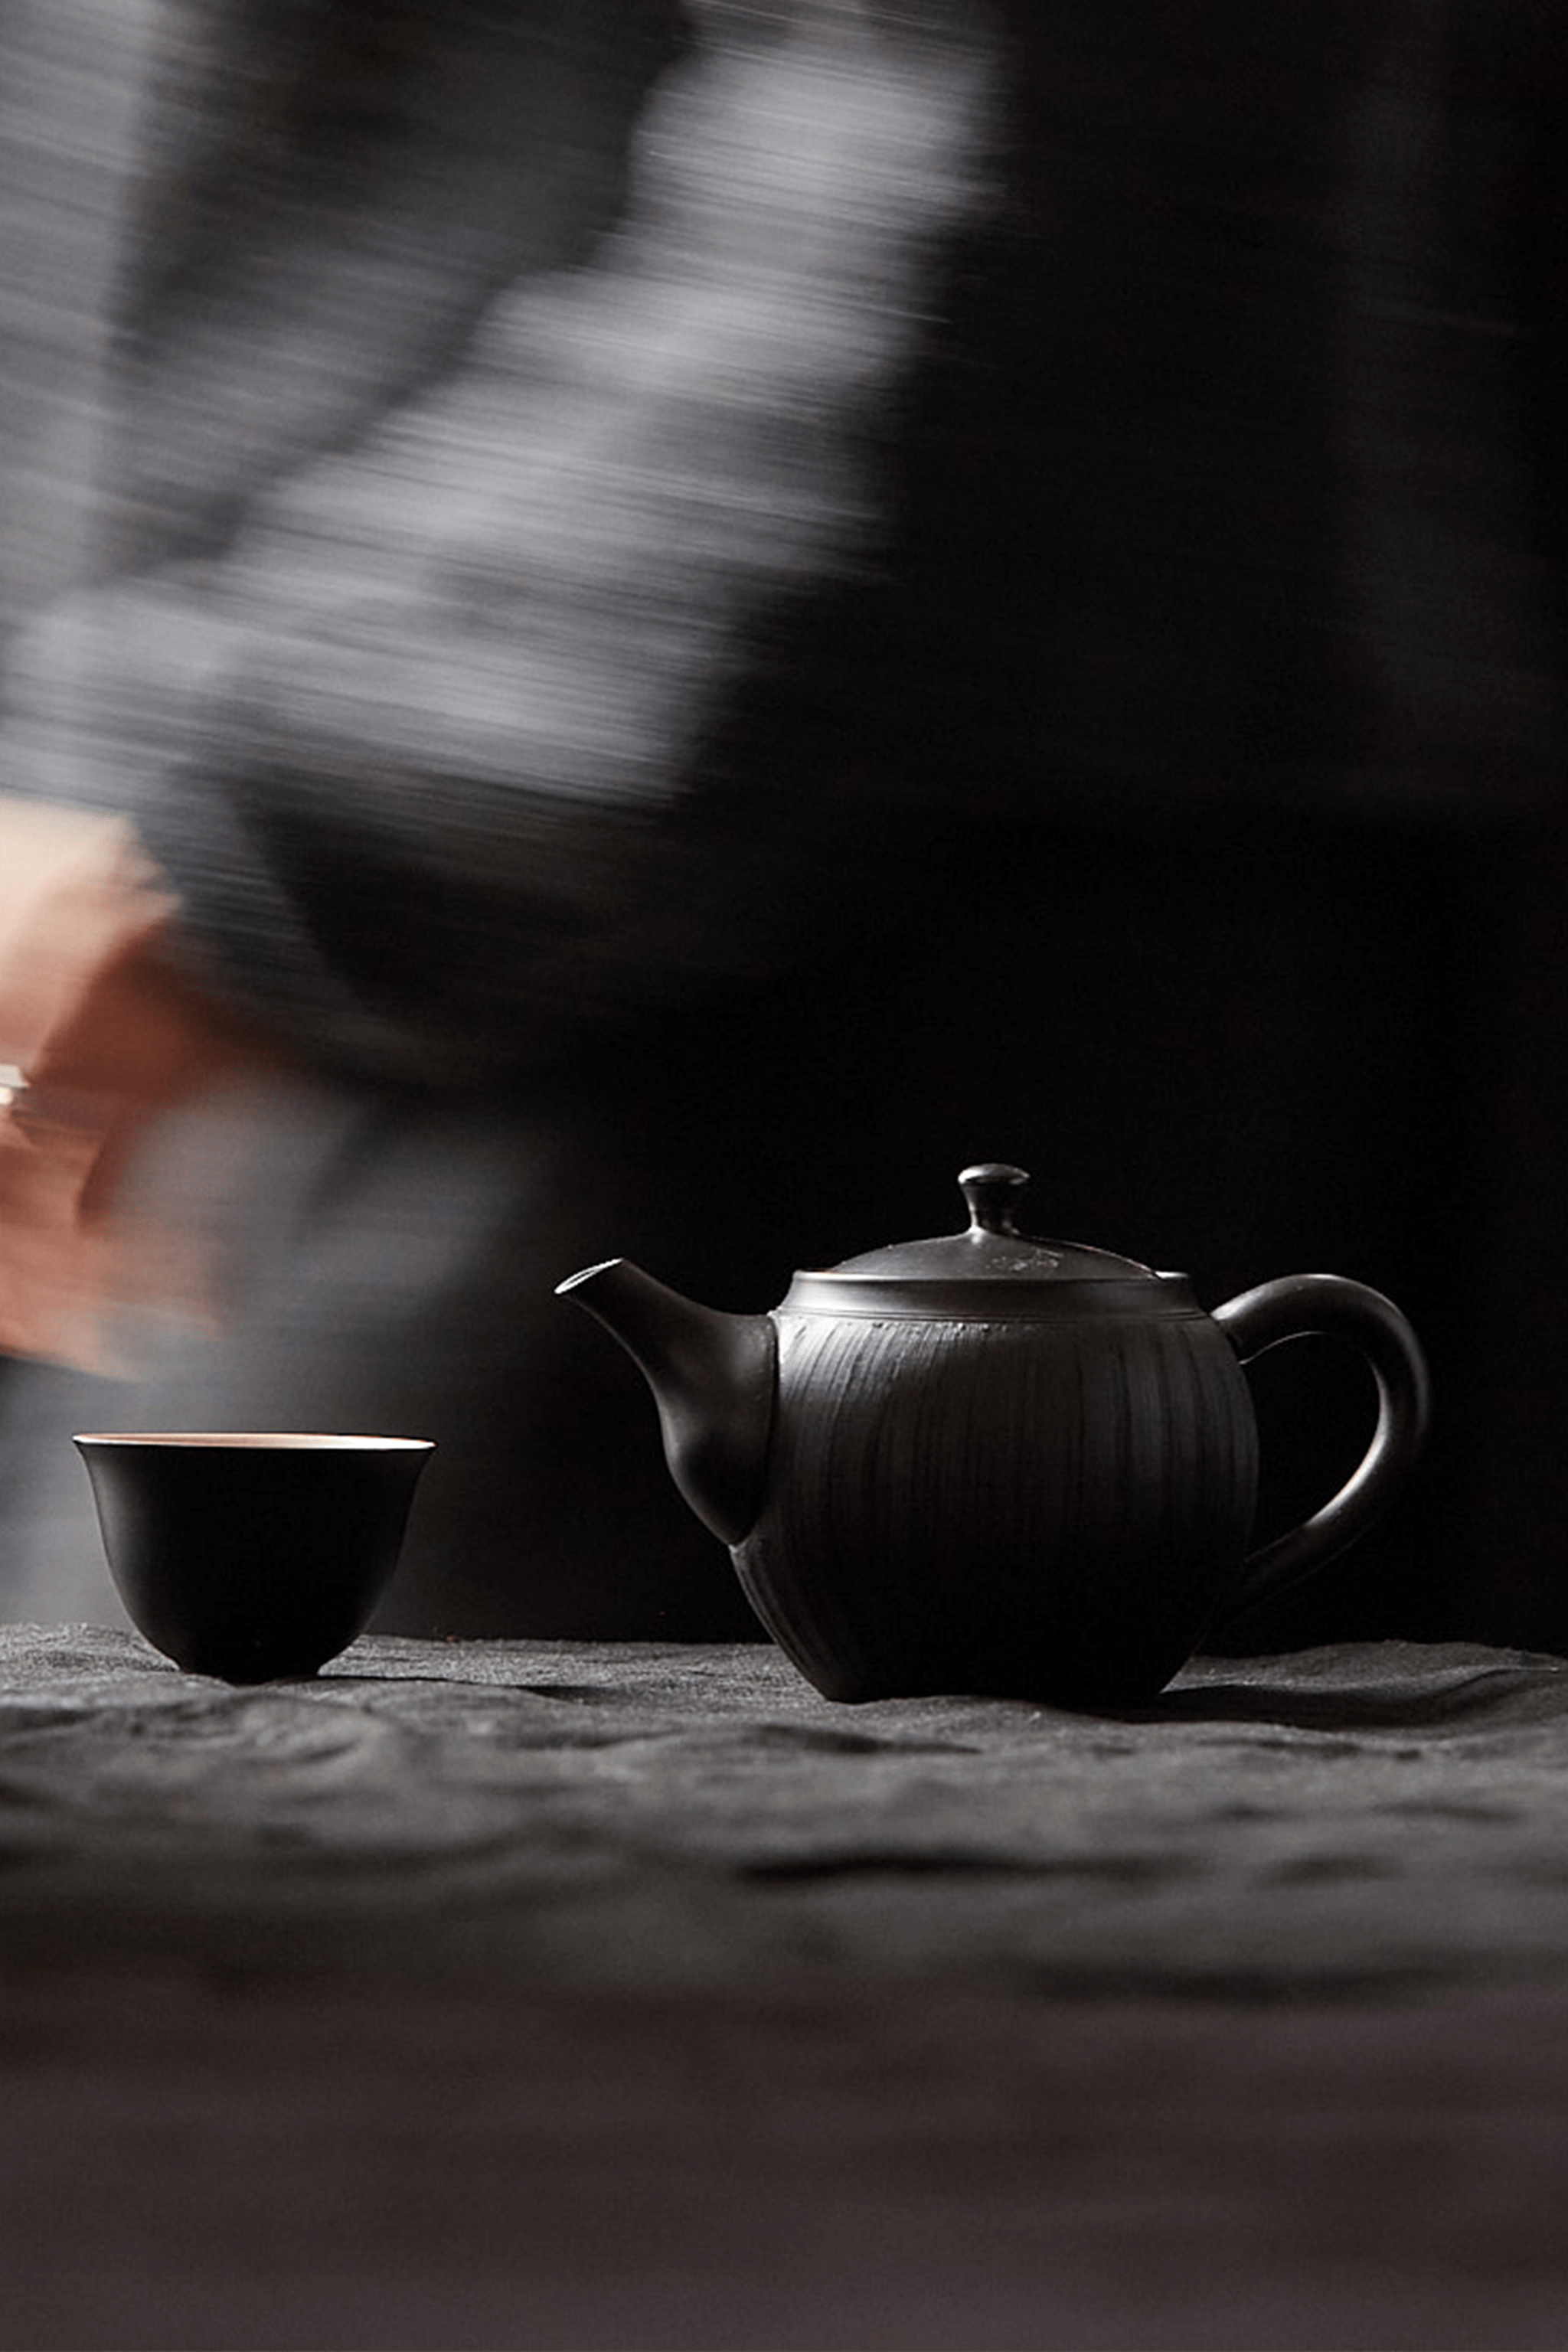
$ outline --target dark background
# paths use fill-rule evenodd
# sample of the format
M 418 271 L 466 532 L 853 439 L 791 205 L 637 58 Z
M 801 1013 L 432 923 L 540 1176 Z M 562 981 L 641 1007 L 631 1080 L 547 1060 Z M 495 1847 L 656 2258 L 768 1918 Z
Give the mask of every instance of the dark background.
M 932 295 L 933 351 L 896 419 L 900 520 L 878 579 L 802 617 L 734 719 L 749 755 L 776 740 L 782 832 L 815 774 L 834 793 L 847 747 L 881 780 L 825 891 L 835 941 L 758 1000 L 714 1004 L 597 1086 L 613 1150 L 644 1149 L 637 1083 L 665 1135 L 644 1221 L 619 1210 L 590 1246 L 623 1250 L 722 1305 L 763 1306 L 793 1268 L 956 1223 L 958 1169 L 992 1156 L 1032 1170 L 1031 1225 L 1188 1272 L 1209 1305 L 1269 1276 L 1330 1269 L 1386 1290 L 1417 1326 L 1433 1363 L 1436 1423 L 1415 1490 L 1356 1553 L 1248 1627 L 1258 1647 L 1356 1634 L 1459 1635 L 1568 1650 L 1568 1329 L 1564 676 L 1568 661 L 1568 207 L 1563 130 L 1568 28 L 1550 0 L 1405 0 L 1295 9 L 1016 0 L 1002 205 Z M 71 247 L 126 129 L 110 47 L 65 61 L 102 75 L 103 141 L 28 149 L 5 203 L 44 259 L 14 268 L 4 463 L 7 610 L 38 599 L 65 559 L 26 522 L 54 458 L 46 428 L 104 262 Z M 1315 1507 L 1360 1452 L 1372 1410 L 1363 1374 L 1332 1345 L 1305 1342 L 1258 1366 L 1268 1526 Z M 635 1375 L 586 1325 L 559 1347 L 590 1396 L 617 1381 L 657 1507 L 673 1512 Z M 353 7 L 254 4 L 233 10 L 265 52 L 330 58 Z M 703 1207 L 701 1246 L 672 1257 L 658 1198 L 684 1182 Z M 306 124 L 322 188 L 344 126 L 315 85 Z M 0 0 L 0 28 L 22 53 L 56 37 L 47 12 Z M 191 254 L 221 275 L 244 209 L 190 230 Z M 420 26 L 430 39 L 500 19 L 469 5 Z M 604 1471 L 635 1487 L 617 1420 Z
M 956 273 L 954 351 L 910 407 L 910 524 L 889 619 L 839 635 L 857 653 L 838 688 L 910 779 L 943 774 L 961 730 L 969 761 L 926 842 L 928 886 L 900 922 L 843 964 L 780 992 L 770 1082 L 747 1114 L 750 1027 L 711 1033 L 715 1084 L 732 1090 L 731 1180 L 756 1223 L 777 1220 L 777 1271 L 954 1223 L 952 1178 L 969 1159 L 1010 1158 L 1033 1171 L 1030 1225 L 1191 1273 L 1206 1305 L 1284 1271 L 1331 1269 L 1389 1292 L 1418 1328 L 1434 1371 L 1434 1433 L 1413 1493 L 1354 1554 L 1237 1631 L 1258 1648 L 1361 1635 L 1461 1636 L 1568 1650 L 1568 947 L 1563 714 L 1568 613 L 1568 199 L 1563 129 L 1568 20 L 1552 5 L 1176 9 L 1049 7 L 1021 20 L 1016 233 Z M 1370 1385 L 1352 1357 L 1328 1341 L 1299 1344 L 1253 1368 L 1265 1435 L 1264 1532 L 1314 1508 L 1358 1456 L 1371 1423 Z M 889 827 L 888 869 L 910 859 L 908 836 Z

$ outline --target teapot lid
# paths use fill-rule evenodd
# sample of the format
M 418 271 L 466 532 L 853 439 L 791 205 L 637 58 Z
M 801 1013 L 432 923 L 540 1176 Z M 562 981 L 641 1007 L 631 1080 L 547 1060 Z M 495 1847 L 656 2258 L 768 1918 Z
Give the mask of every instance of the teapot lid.
M 1019 1232 L 1015 1219 L 1030 1178 L 1023 1169 L 1003 1163 L 979 1163 L 966 1168 L 957 1179 L 971 1217 L 967 1229 L 958 1234 L 890 1245 L 845 1260 L 818 1277 L 883 1277 L 897 1281 L 984 1282 L 1151 1281 L 1156 1278 L 1151 1267 L 1103 1249 L 1028 1236 Z
M 1201 1311 L 1184 1276 L 1164 1273 L 1103 1249 L 1023 1235 L 1015 1223 L 1016 1208 L 1028 1180 L 1025 1171 L 1002 1163 L 982 1163 L 966 1169 L 959 1179 L 971 1214 L 963 1233 L 894 1245 L 853 1257 L 824 1271 L 796 1273 L 778 1313 L 892 1319 L 999 1321 L 1195 1314 Z

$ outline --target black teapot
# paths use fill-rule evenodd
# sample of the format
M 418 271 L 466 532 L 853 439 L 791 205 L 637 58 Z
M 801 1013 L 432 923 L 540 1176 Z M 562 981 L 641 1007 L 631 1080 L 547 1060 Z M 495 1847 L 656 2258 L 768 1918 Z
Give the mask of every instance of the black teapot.
M 1411 1326 L 1389 1300 L 1362 1284 L 1319 1273 L 1270 1280 L 1205 1313 L 1186 1279 L 1098 1249 L 1023 1236 L 1015 1223 L 1024 1171 L 986 1163 L 960 1177 L 971 1216 L 966 1232 L 879 1250 L 824 1271 L 799 1273 L 773 1313 L 742 1317 L 699 1307 L 621 1259 L 592 1265 L 558 1286 L 594 1314 L 637 1360 L 657 1398 L 670 1470 L 686 1500 L 731 1552 L 750 1602 L 778 1643 L 825 1696 L 850 1701 L 942 1691 L 1035 1697 L 1089 1707 L 1150 1701 L 1225 1617 L 1295 1583 L 1354 1540 L 1394 1497 L 1414 1466 L 1428 1417 L 1426 1368 Z M 1249 1556 L 1258 1444 L 1244 1363 L 1286 1339 L 1316 1332 L 1342 1335 L 1371 1364 L 1381 1402 L 1371 1446 L 1348 1484 L 1312 1517 Z

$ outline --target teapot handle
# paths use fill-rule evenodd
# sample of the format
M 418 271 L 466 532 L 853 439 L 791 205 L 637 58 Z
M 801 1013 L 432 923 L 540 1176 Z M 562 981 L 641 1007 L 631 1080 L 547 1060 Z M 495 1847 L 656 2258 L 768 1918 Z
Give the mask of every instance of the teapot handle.
M 1215 1309 L 1213 1316 L 1244 1365 L 1271 1348 L 1293 1338 L 1321 1334 L 1346 1338 L 1360 1350 L 1374 1376 L 1380 1402 L 1375 1431 L 1363 1461 L 1341 1490 L 1313 1516 L 1251 1553 L 1219 1622 L 1241 1615 L 1258 1602 L 1290 1590 L 1360 1537 L 1394 1500 L 1412 1472 L 1426 1432 L 1429 1416 L 1429 1381 L 1423 1351 L 1407 1320 L 1387 1297 L 1363 1285 L 1336 1276 L 1309 1274 L 1279 1278 L 1252 1288 Z

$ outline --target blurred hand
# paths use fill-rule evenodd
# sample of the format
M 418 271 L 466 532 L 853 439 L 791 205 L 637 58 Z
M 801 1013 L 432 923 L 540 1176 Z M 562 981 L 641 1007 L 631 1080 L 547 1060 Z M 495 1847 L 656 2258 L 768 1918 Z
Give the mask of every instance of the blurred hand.
M 206 1282 L 192 1239 L 121 1210 L 122 1181 L 148 1122 L 201 1090 L 271 1062 L 273 1053 L 181 968 L 175 899 L 124 822 L 57 806 L 0 798 L 0 1349 L 112 1370 L 115 1313 L 131 1305 L 184 1314 L 206 1312 Z

